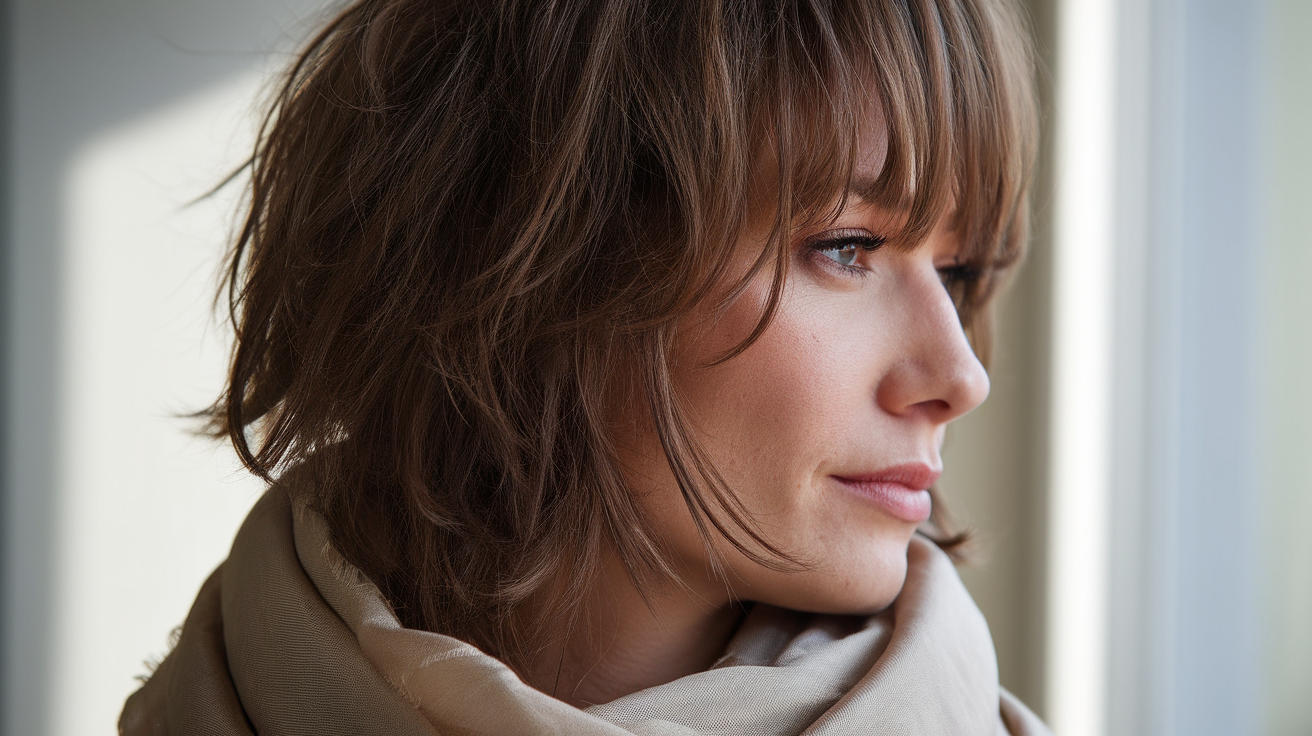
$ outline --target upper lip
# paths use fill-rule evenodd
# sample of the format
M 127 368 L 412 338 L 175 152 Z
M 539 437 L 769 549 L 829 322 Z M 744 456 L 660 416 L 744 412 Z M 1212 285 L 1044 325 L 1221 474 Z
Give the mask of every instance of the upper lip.
M 938 480 L 942 470 L 937 470 L 924 463 L 907 463 L 881 469 L 873 472 L 848 475 L 839 473 L 834 476 L 840 480 L 856 483 L 890 483 L 904 486 L 914 490 L 924 490 L 930 488 Z

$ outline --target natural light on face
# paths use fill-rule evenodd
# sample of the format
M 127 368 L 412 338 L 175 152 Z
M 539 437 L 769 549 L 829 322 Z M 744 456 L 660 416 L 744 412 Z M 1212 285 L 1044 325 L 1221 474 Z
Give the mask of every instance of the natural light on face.
M 720 549 L 729 563 L 728 586 L 710 576 L 708 556 L 655 435 L 635 422 L 634 436 L 620 439 L 622 458 L 640 502 L 662 535 L 671 541 L 681 569 L 705 573 L 699 593 L 712 602 L 729 596 L 800 610 L 833 613 L 871 613 L 889 605 L 903 585 L 909 539 L 930 512 L 929 488 L 942 470 L 940 451 L 946 425 L 980 404 L 988 394 L 989 380 L 967 339 L 942 278 L 956 266 L 960 241 L 943 220 L 918 247 L 908 248 L 888 241 L 898 222 L 892 213 L 852 196 L 833 219 L 818 230 L 794 234 L 787 284 L 771 326 L 743 353 L 718 365 L 709 365 L 752 333 L 769 293 L 769 274 L 762 273 L 721 317 L 705 306 L 679 327 L 683 340 L 675 362 L 675 382 L 700 443 L 773 545 L 809 564 L 804 572 L 767 570 L 721 542 Z M 863 135 L 854 180 L 875 181 L 884 162 L 883 130 Z M 746 273 L 766 236 L 755 231 L 738 244 L 738 273 Z

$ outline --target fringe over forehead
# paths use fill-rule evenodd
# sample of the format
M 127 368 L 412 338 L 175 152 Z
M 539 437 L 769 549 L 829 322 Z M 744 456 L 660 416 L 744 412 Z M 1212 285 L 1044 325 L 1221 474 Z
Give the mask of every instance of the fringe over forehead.
M 905 218 L 901 230 L 889 238 L 895 246 L 915 247 L 944 216 L 963 242 L 957 281 L 951 285 L 961 318 L 982 358 L 987 361 L 990 325 L 987 308 L 1002 275 L 1023 257 L 1029 235 L 1029 192 L 1037 152 L 1038 116 L 1033 84 L 1033 55 L 1022 11 L 1007 0 L 870 0 L 854 2 L 723 3 L 722 12 L 764 15 L 738 26 L 761 34 L 738 42 L 760 52 L 743 70 L 740 89 L 724 88 L 724 101 L 741 100 L 742 115 L 767 127 L 751 130 L 748 140 L 768 142 L 765 151 L 777 158 L 779 250 L 794 230 L 831 218 L 856 193 Z M 872 188 L 854 193 L 854 173 L 862 129 L 882 125 L 888 148 L 882 169 Z M 788 260 L 780 251 L 777 262 L 784 269 Z
M 507 60 L 482 89 L 511 91 L 503 104 L 524 119 L 502 140 L 527 146 L 530 154 L 509 167 L 518 179 L 540 187 L 522 195 L 535 203 L 530 220 L 541 226 L 503 236 L 524 245 L 564 222 L 570 242 L 628 251 L 606 262 L 624 265 L 592 283 L 612 285 L 614 300 L 592 313 L 637 330 L 668 322 L 708 295 L 728 268 L 733 243 L 763 208 L 775 212 L 774 235 L 744 282 L 773 263 L 775 290 L 753 340 L 769 321 L 787 270 L 787 250 L 798 229 L 821 222 L 850 196 L 862 126 L 877 109 L 889 144 L 884 168 L 867 197 L 906 218 L 892 242 L 914 247 L 947 214 L 964 245 L 953 292 L 963 322 L 982 358 L 988 356 L 988 305 L 1002 272 L 1021 258 L 1029 233 L 1028 193 L 1038 141 L 1032 55 L 1022 14 L 1010 0 L 791 0 L 668 2 L 657 0 L 597 0 L 579 3 L 494 0 L 488 16 L 500 23 L 494 57 Z M 502 285 L 523 283 L 533 267 L 512 247 L 507 260 L 482 275 Z M 774 186 L 762 196 L 751 185 L 771 169 Z M 585 267 L 574 274 L 585 279 L 598 275 Z

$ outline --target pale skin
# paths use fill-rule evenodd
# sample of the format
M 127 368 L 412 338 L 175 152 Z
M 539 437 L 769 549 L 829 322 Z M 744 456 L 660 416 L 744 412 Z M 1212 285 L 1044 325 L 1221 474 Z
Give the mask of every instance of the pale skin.
M 724 580 L 712 574 L 708 555 L 647 418 L 635 413 L 616 440 L 629 485 L 659 534 L 668 541 L 685 582 L 640 595 L 617 558 L 608 563 L 584 610 L 584 635 L 543 648 L 528 669 L 529 683 L 578 707 L 601 703 L 709 668 L 722 651 L 741 617 L 740 601 L 754 601 L 802 611 L 869 615 L 890 605 L 904 583 L 909 541 L 929 507 L 913 486 L 927 486 L 942 468 L 940 451 L 946 426 L 981 403 L 989 392 L 989 379 L 967 340 L 941 276 L 956 263 L 960 243 L 944 221 L 913 249 L 879 243 L 897 216 L 857 197 L 850 198 L 835 220 L 814 232 L 796 233 L 783 301 L 766 332 L 742 354 L 711 368 L 706 364 L 750 334 L 769 286 L 763 276 L 722 317 L 715 319 L 708 308 L 688 318 L 677 353 L 675 383 L 689 410 L 697 437 L 771 543 L 808 563 L 804 571 L 776 571 L 757 564 L 721 540 L 717 548 L 728 564 Z M 881 130 L 864 135 L 854 182 L 875 180 L 887 149 Z M 902 479 L 893 488 L 902 506 L 879 502 L 858 479 L 887 476 Z M 764 237 L 759 229 L 746 235 L 735 251 L 744 270 Z

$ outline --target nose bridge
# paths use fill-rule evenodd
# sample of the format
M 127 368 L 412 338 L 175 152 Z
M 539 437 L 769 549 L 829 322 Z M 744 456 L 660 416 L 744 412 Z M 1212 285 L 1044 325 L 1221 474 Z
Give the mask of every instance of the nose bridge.
M 889 413 L 900 414 L 915 411 L 927 412 L 935 422 L 948 422 L 974 409 L 988 396 L 989 378 L 965 334 L 954 304 L 935 273 L 927 279 L 922 274 L 910 280 L 902 290 L 905 301 L 902 339 L 898 341 L 903 347 L 902 355 L 880 382 L 877 399 Z

